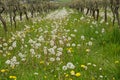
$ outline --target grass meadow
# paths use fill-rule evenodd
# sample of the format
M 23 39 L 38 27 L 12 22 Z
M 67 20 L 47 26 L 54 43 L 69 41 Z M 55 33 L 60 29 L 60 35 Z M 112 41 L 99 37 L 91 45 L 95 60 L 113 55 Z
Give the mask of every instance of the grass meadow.
M 9 30 L 6 34 L 3 30 L 2 25 L 0 25 L 0 76 L 0 80 L 120 80 L 120 31 L 117 26 L 117 24 L 114 25 L 116 26 L 112 26 L 112 22 L 109 20 L 106 24 L 103 20 L 103 17 L 97 21 L 94 20 L 91 16 L 87 16 L 74 10 L 66 9 L 61 9 L 57 11 L 55 15 L 51 13 L 55 13 L 53 12 L 52 12 L 47 15 L 43 17 L 35 17 L 28 21 L 25 20 L 21 22 L 19 20 L 17 23 L 17 27 L 18 28 L 14 29 L 14 26 L 10 27 L 8 22 L 7 26 L 8 24 L 8 30 Z

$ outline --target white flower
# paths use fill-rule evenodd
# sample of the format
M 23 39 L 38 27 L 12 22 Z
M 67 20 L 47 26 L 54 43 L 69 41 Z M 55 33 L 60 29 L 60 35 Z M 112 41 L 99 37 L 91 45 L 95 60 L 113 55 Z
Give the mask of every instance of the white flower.
M 77 32 L 76 28 L 74 31 L 75 32 Z
M 12 47 L 15 48 L 16 46 L 16 42 L 15 40 L 12 44 Z
M 47 29 L 45 32 L 44 30 L 44 33 L 48 33 Z
M 21 61 L 25 61 L 26 59 L 27 58 L 22 58 Z
M 58 57 L 62 55 L 62 52 L 58 51 L 57 50 L 56 56 L 58 56 Z
M 63 48 L 57 48 L 57 50 L 62 52 L 63 50 Z
M 87 63 L 87 65 L 93 65 L 91 63 Z
M 72 69 L 74 69 L 76 67 L 72 64 L 74 63 L 68 62 L 67 64 L 67 68 Z
M 0 49 L 2 47 L 1 43 L 0 45 Z
M 54 54 L 55 54 L 55 52 L 54 48 L 50 48 L 49 50 L 48 48 L 49 53 Z
M 59 43 L 62 45 L 65 43 L 61 40 L 59 40 Z
M 38 75 L 40 73 L 35 72 L 34 75 Z
M 40 43 L 35 43 L 35 48 L 37 49 L 42 45 Z
M 71 40 L 71 37 L 68 37 L 68 40 Z
M 41 56 L 42 55 L 39 54 L 35 55 L 35 57 L 39 59 Z
M 80 19 L 81 20 L 85 19 L 84 18 L 83 15 Z
M 102 23 L 104 22 L 104 19 L 103 19 L 99 22 Z
M 31 44 L 32 42 L 33 44 L 33 40 L 31 38 L 28 42 Z
M 67 37 L 63 36 L 62 35 L 63 39 L 67 39 L 65 38 Z
M 24 54 L 20 53 L 17 55 L 21 58 L 25 58 L 27 56 Z
M 82 45 L 78 44 L 76 45 L 79 47 Z
M 47 47 L 44 47 L 43 52 L 44 50 L 44 54 L 47 54 Z
M 13 47 L 10 46 L 8 49 L 9 50 L 13 50 Z
M 4 63 L 9 64 L 12 62 L 9 60 L 8 60 Z
M 62 70 L 66 71 L 64 70 L 67 70 L 67 66 L 63 66 L 62 69 Z
M 72 43 L 72 46 L 75 47 L 77 45 L 74 43 Z
M 110 24 L 108 23 L 107 21 L 106 25 Z
M 100 72 L 102 69 L 103 68 L 99 68 Z
M 15 37 L 10 38 L 13 40 L 15 40 Z
M 24 39 L 23 38 L 21 39 L 22 43 L 24 43 Z
M 85 40 L 85 36 L 83 34 L 81 37 L 82 40 Z
M 104 33 L 105 31 L 105 29 L 103 27 L 101 33 Z
M 96 67 L 96 64 L 93 64 L 94 67 Z
M 58 10 L 51 13 L 46 16 L 45 19 L 56 20 L 56 19 L 60 19 L 60 20 L 68 16 L 70 13 L 69 14 L 67 10 L 63 8 L 62 10 L 58 11 Z M 72 13 L 72 12 L 71 11 L 71 13 Z
M 70 45 L 70 43 L 67 43 L 66 46 L 69 47 Z
M 55 58 L 50 58 L 50 60 L 51 62 L 55 61 Z
M 28 46 L 29 45 L 25 45 L 26 49 Z
M 7 47 L 9 45 L 7 43 L 3 43 L 3 46 Z
M 57 57 L 56 60 L 59 61 L 60 61 L 60 57 Z
M 88 68 L 89 67 L 85 66 L 84 69 L 87 70 Z
M 53 40 L 51 40 L 50 43 L 51 46 L 55 46 L 53 45 L 55 44 Z
M 11 59 L 11 61 L 16 62 L 16 56 L 12 56 L 14 57 Z
M 90 46 L 92 46 L 92 41 L 89 41 L 88 44 Z
M 94 32 L 97 34 L 100 32 L 96 31 Z
M 40 27 L 39 29 L 38 27 L 38 31 L 41 32 L 44 30 Z
M 72 34 L 69 36 L 74 37 L 75 37 L 75 34 Z
M 9 60 L 8 59 L 5 63 L 9 65 L 11 66 L 9 67 L 14 67 L 14 66 L 19 64 L 19 62 L 17 62 L 16 56 L 13 56 L 13 58 Z
M 96 21 L 92 21 L 93 26 L 94 25 L 98 23 Z
M 34 49 L 30 49 L 31 54 L 33 51 L 34 53 Z
M 90 40 L 94 40 L 91 36 Z
M 103 76 L 101 75 L 98 77 L 103 78 Z
M 53 49 L 56 49 L 57 47 L 58 46 L 53 46 Z
M 35 55 L 35 53 L 34 49 L 30 49 L 30 53 L 33 55 Z
M 93 28 L 92 24 L 91 26 L 90 24 L 90 28 Z
M 69 28 L 67 31 L 66 29 L 66 32 L 70 32 Z

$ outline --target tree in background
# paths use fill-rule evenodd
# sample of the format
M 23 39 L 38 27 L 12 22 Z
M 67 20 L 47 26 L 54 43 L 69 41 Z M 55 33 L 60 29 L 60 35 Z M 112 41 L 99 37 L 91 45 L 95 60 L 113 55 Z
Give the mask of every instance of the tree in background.
M 7 28 L 6 23 L 2 16 L 3 11 L 4 13 L 5 7 L 4 2 L 3 4 L 1 0 L 0 1 L 0 21 L 2 22 L 4 29 L 5 32 L 7 32 Z

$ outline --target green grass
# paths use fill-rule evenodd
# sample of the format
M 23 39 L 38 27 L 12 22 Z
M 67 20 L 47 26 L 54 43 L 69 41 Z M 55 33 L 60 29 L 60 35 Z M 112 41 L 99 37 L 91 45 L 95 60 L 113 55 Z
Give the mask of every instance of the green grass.
M 64 2 L 64 3 L 72 1 L 70 0 L 55 0 L 59 2 Z
M 0 44 L 6 43 L 9 45 L 8 46 L 0 48 L 0 49 L 4 52 L 0 53 L 0 70 L 5 69 L 9 69 L 4 72 L 0 72 L 0 80 L 13 80 L 8 77 L 11 76 L 16 76 L 18 80 L 120 80 L 120 62 L 119 64 L 120 58 L 120 47 L 119 43 L 120 43 L 119 39 L 120 33 L 119 29 L 116 26 L 114 27 L 111 26 L 111 21 L 107 26 L 105 22 L 101 24 L 99 20 L 96 24 L 91 24 L 95 21 L 94 20 L 77 12 L 75 12 L 65 19 L 53 21 L 55 20 L 42 20 L 41 22 L 37 21 L 36 23 L 33 23 L 32 20 L 28 21 L 24 21 L 24 23 L 20 22 L 18 24 L 17 30 L 9 28 L 8 27 L 9 31 L 6 35 L 7 36 L 3 35 L 6 34 L 4 32 L 0 32 L 1 37 L 7 39 L 4 41 L 0 41 Z M 57 36 L 54 41 L 57 48 L 62 47 L 63 49 L 63 53 L 60 57 L 61 60 L 52 62 L 48 60 L 51 57 L 57 57 L 54 55 L 45 55 L 43 49 L 45 46 L 49 48 L 53 48 L 51 47 L 49 42 L 52 40 L 51 34 L 52 35 L 51 31 L 56 27 L 58 27 L 56 34 Z M 16 56 L 17 60 L 21 64 L 14 66 L 14 68 L 10 67 L 10 65 L 5 64 L 5 61 L 12 58 L 14 56 Z M 75 66 L 75 69 L 62 70 L 62 67 L 68 63 L 68 62 L 72 62 Z M 33 43 L 41 43 L 41 46 L 36 49 L 36 48 L 32 46 L 29 42 L 30 39 L 37 42 Z M 9 46 L 15 41 L 17 42 L 17 47 L 12 50 L 8 50 Z M 25 61 L 21 61 L 21 59 L 18 55 L 19 52 L 26 55 L 26 59 Z M 82 74 L 78 77 L 70 74 L 71 70 L 75 71 L 75 73 L 79 73 Z M 65 40 L 61 37 L 64 36 L 66 37 L 66 39 L 72 35 L 70 34 L 75 34 L 75 37 L 71 37 L 71 40 Z M 66 46 L 67 43 L 73 44 L 73 43 L 82 45 L 80 46 Z M 16 34 L 16 31 L 22 31 L 25 35 L 25 37 L 21 35 Z M 37 40 L 41 34 L 44 38 L 45 39 L 43 41 L 39 41 Z M 30 54 L 30 49 L 34 49 L 36 54 L 32 57 L 31 52 Z M 15 35 L 19 35 L 15 37 L 15 40 L 11 38 L 14 35 L 11 35 L 11 30 Z M 87 45 L 85 44 L 92 40 L 92 46 Z M 30 28 L 26 30 L 22 30 L 26 27 L 23 25 L 26 25 L 30 27 Z M 59 39 L 61 39 L 64 43 L 63 45 L 59 44 Z M 34 56 L 37 55 L 40 54 L 41 56 L 39 59 Z M 105 33 L 100 33 L 103 28 L 105 29 Z M 82 40 L 81 37 L 83 35 L 85 36 L 85 40 Z M 87 67 L 87 70 L 83 67 L 80 66 L 83 65 Z M 80 19 L 83 15 L 85 19 L 80 20 Z M 70 53 L 68 53 L 68 49 L 70 49 L 71 47 Z M 33 74 L 37 71 L 38 75 Z M 24 39 L 24 43 L 22 43 L 22 39 Z M 40 28 L 44 29 L 40 31 L 39 32 Z M 70 30 L 67 33 L 66 30 Z M 74 30 L 78 30 L 75 33 Z M 89 49 L 91 51 L 85 51 Z M 49 31 L 45 33 L 44 32 L 44 31 Z M 98 33 L 94 32 L 98 31 Z M 93 38 L 93 40 L 90 39 Z M 27 47 L 24 46 L 27 45 Z M 6 48 L 6 50 L 3 49 Z M 6 54 L 6 56 L 3 55 Z

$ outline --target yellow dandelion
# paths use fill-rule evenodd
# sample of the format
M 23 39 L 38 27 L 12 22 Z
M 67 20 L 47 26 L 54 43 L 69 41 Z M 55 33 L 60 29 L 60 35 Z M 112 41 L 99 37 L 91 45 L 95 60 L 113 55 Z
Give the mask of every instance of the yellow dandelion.
M 72 48 L 67 48 L 67 50 L 69 53 L 74 52 Z
M 115 78 L 114 76 L 112 80 L 115 80 Z
M 54 77 L 57 77 L 55 74 Z
M 72 70 L 70 73 L 71 75 L 75 75 L 75 71 Z
M 79 72 L 74 75 L 77 77 L 81 76 L 81 73 Z
M 16 76 L 13 76 L 13 79 L 16 79 Z
M 47 78 L 47 76 L 44 76 L 44 78 Z
M 86 49 L 86 52 L 90 52 L 90 49 Z
M 66 74 L 65 77 L 68 77 L 70 75 Z
M 17 77 L 15 76 L 9 76 L 10 79 L 12 79 L 16 80 Z
M 118 64 L 119 62 L 120 61 L 115 61 L 115 64 Z
M 6 54 L 9 56 L 12 54 L 10 53 Z
M 12 66 L 12 69 L 15 69 L 15 66 Z
M 94 76 L 93 78 L 92 76 L 92 80 L 95 80 Z
M 3 73 L 7 71 L 4 69 L 1 70 L 2 74 Z
M 44 64 L 44 61 L 40 61 L 40 64 Z
M 86 70 L 87 70 L 87 66 L 83 65 L 80 66 L 85 69 Z
M 71 77 L 69 80 L 73 80 Z
M 82 68 L 85 68 L 85 65 L 81 65 Z

